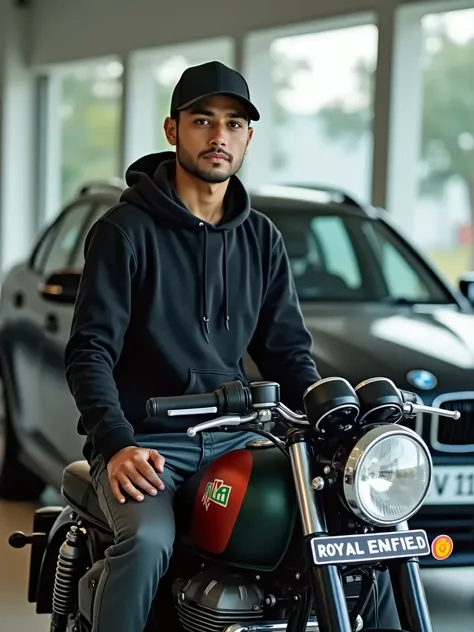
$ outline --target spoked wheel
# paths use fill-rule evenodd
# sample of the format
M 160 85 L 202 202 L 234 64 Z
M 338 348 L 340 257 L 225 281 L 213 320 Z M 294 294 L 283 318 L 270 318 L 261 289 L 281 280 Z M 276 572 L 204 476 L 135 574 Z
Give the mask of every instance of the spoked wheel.
M 45 484 L 38 476 L 20 462 L 18 458 L 19 448 L 18 441 L 15 435 L 11 419 L 7 392 L 3 381 L 0 375 L 0 499 L 12 501 L 23 501 L 32 502 L 37 501 L 44 490 Z

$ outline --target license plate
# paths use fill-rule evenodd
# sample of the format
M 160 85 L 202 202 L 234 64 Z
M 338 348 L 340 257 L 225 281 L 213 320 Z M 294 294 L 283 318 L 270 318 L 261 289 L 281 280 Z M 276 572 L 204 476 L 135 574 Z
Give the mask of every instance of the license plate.
M 429 505 L 474 505 L 474 466 L 434 466 L 433 480 L 427 497 L 424 504 Z
M 417 556 L 422 556 L 430 554 L 430 546 L 425 530 L 414 530 L 412 531 L 403 531 L 352 535 L 316 537 L 311 540 L 311 544 L 313 560 L 316 565 L 341 564 L 356 564 L 364 562 L 370 562 Z

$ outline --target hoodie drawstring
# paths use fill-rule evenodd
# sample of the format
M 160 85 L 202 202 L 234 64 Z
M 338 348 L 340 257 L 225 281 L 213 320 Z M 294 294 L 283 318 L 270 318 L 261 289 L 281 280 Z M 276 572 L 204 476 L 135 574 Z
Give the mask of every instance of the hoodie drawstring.
M 230 330 L 229 302 L 228 299 L 228 273 L 227 240 L 227 233 L 225 230 L 223 233 L 223 278 L 224 300 L 224 316 L 225 320 L 224 324 L 226 329 Z
M 208 250 L 208 232 L 207 228 L 205 224 L 201 224 L 204 229 L 203 260 L 202 283 L 203 318 L 204 325 L 208 342 L 209 342 L 208 334 L 210 333 L 209 323 L 208 308 L 207 284 Z
M 199 226 L 203 227 L 203 250 L 202 291 L 203 313 L 203 319 L 206 336 L 208 343 L 210 333 L 208 305 L 208 230 L 206 224 L 202 223 Z M 229 302 L 228 297 L 228 272 L 227 249 L 227 231 L 222 231 L 223 241 L 223 272 L 224 308 L 224 325 L 227 330 L 230 330 Z

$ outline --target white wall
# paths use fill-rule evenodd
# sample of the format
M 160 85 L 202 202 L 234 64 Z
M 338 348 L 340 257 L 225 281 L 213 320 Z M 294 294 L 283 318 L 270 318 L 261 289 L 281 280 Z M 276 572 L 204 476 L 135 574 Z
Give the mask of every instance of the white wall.
M 31 24 L 30 15 L 26 10 L 12 10 L 7 1 L 3 0 L 0 6 L 0 270 L 7 268 L 25 255 L 29 248 L 34 234 L 34 184 L 35 172 L 34 157 L 35 141 L 34 122 L 35 114 L 34 79 L 25 61 L 28 54 L 29 37 Z

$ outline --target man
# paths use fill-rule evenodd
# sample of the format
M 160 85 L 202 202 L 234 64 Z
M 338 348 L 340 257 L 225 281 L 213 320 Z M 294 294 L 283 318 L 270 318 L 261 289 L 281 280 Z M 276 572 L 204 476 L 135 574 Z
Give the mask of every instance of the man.
M 209 433 L 190 439 L 184 431 L 194 422 L 188 418 L 146 418 L 145 404 L 148 397 L 213 391 L 226 381 L 245 378 L 242 358 L 247 348 L 265 378 L 281 383 L 283 402 L 294 408 L 301 408 L 303 391 L 320 378 L 311 355 L 311 338 L 304 324 L 281 235 L 265 216 L 251 209 L 249 196 L 235 175 L 240 168 L 254 132 L 249 123 L 260 119 L 243 76 L 216 61 L 185 70 L 173 93 L 170 114 L 164 125 L 166 137 L 176 151 L 142 157 L 126 171 L 127 188 L 119 204 L 104 215 L 91 230 L 86 241 L 85 263 L 65 360 L 68 383 L 81 415 L 79 431 L 87 435 L 85 450 L 99 501 L 115 536 L 115 545 L 107 551 L 105 569 L 96 593 L 93 632 L 138 632 L 144 628 L 159 581 L 168 567 L 174 539 L 173 495 L 183 480 L 202 465 L 232 449 L 243 447 L 253 435 L 246 433 Z

